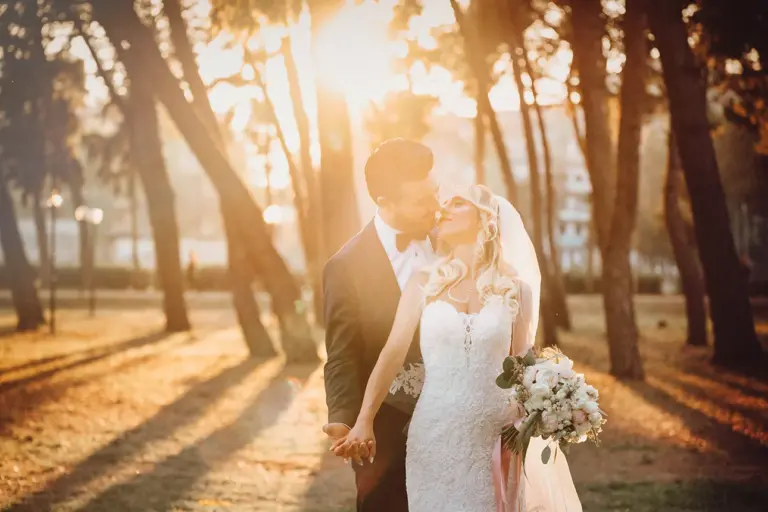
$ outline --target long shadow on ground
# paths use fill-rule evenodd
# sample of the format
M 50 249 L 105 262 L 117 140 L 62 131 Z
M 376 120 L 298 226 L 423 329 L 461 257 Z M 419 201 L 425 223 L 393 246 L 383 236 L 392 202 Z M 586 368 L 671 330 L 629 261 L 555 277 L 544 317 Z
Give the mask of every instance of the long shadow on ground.
M 237 452 L 246 446 L 263 430 L 276 423 L 281 413 L 288 408 L 296 395 L 294 385 L 288 380 L 292 378 L 305 382 L 315 367 L 287 367 L 272 379 L 270 383 L 246 408 L 234 422 L 218 429 L 202 440 L 185 448 L 179 453 L 169 457 L 155 465 L 152 471 L 138 475 L 126 482 L 113 486 L 81 508 L 80 512 L 102 512 L 124 510 L 173 510 L 176 502 L 185 497 L 189 490 L 216 465 L 226 461 Z
M 206 407 L 216 401 L 227 389 L 236 385 L 250 375 L 264 360 L 247 359 L 208 379 L 194 385 L 176 401 L 163 407 L 151 418 L 142 424 L 122 434 L 78 464 L 71 472 L 54 480 L 41 491 L 28 497 L 6 509 L 7 512 L 34 512 L 53 509 L 56 504 L 63 502 L 72 494 L 78 492 L 90 482 L 109 472 L 111 467 L 136 456 L 144 447 L 152 442 L 169 438 L 178 430 L 195 421 L 204 412 Z M 109 507 L 105 510 L 116 510 Z
M 127 340 L 113 345 L 105 349 L 94 354 L 48 370 L 37 373 L 23 378 L 7 381 L 0 384 L 0 394 L 13 389 L 31 384 L 48 378 L 63 371 L 94 363 L 114 355 L 118 353 L 141 347 L 155 343 L 169 336 L 164 332 L 158 332 Z

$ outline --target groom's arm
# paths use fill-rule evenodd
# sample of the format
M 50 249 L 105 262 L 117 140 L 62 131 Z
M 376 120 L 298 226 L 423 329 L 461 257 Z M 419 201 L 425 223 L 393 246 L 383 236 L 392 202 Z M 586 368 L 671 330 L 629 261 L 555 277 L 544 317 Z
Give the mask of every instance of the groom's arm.
M 326 328 L 325 341 L 327 352 L 327 362 L 324 369 L 324 376 L 326 395 L 326 401 L 329 413 L 329 423 L 341 423 L 350 426 L 355 424 L 362 400 L 360 369 L 360 345 L 357 301 L 352 284 L 340 261 L 333 257 L 326 265 L 323 275 L 324 314 Z

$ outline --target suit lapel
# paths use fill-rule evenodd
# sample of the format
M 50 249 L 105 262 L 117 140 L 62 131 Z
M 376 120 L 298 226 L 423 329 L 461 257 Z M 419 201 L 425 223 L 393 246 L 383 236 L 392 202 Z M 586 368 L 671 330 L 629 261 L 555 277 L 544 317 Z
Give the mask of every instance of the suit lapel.
M 361 282 L 361 296 L 367 300 L 368 304 L 364 311 L 374 319 L 376 323 L 386 326 L 386 337 L 392 325 L 401 293 L 399 285 L 390 261 L 376 231 L 372 221 L 363 230 L 363 252 L 361 256 L 364 260 L 361 266 L 364 270 Z

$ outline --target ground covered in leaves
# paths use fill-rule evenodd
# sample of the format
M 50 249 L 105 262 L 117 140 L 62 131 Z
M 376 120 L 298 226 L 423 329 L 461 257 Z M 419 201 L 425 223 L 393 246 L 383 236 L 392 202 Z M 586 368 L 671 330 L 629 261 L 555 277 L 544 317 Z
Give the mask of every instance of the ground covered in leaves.
M 325 418 L 321 365 L 285 366 L 281 360 L 249 360 L 234 324 L 234 317 L 224 301 L 220 307 L 209 305 L 193 311 L 194 333 L 164 335 L 160 313 L 136 307 L 100 311 L 94 319 L 75 309 L 62 313 L 56 338 L 44 333 L 17 335 L 6 329 L 0 340 L 0 509 L 8 511 L 299 511 L 353 511 L 354 490 L 350 469 L 330 455 L 320 428 Z M 708 349 L 683 349 L 684 318 L 680 299 L 640 297 L 638 309 L 647 379 L 644 383 L 622 383 L 609 376 L 599 299 L 593 297 L 572 299 L 573 332 L 562 335 L 562 347 L 601 391 L 601 404 L 609 415 L 601 447 L 577 446 L 568 459 L 586 511 L 763 511 L 768 498 L 768 381 L 715 369 L 708 364 Z M 0 328 L 12 324 L 11 315 L 0 314 Z

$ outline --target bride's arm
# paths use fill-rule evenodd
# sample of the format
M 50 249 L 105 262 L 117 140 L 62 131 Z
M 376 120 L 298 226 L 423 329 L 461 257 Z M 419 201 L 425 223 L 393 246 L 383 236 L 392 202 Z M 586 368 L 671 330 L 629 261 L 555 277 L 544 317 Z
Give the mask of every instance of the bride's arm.
M 350 447 L 363 444 L 360 456 L 373 458 L 375 452 L 373 430 L 373 421 L 389 390 L 404 362 L 417 329 L 423 307 L 423 295 L 422 286 L 425 277 L 421 274 L 417 274 L 409 280 L 399 302 L 392 329 L 385 345 L 380 354 L 366 386 L 362 404 L 356 423 L 347 436 L 333 446 L 339 455 L 349 454 Z

